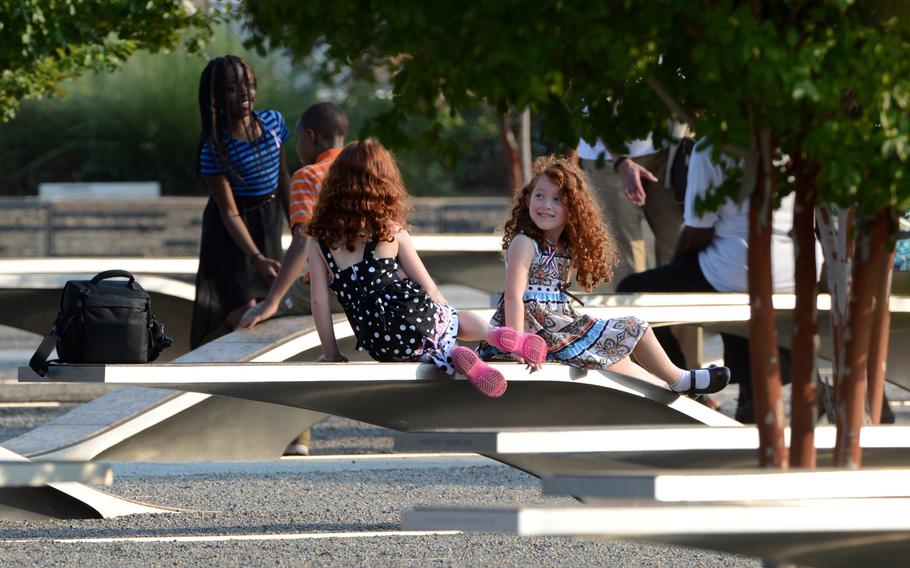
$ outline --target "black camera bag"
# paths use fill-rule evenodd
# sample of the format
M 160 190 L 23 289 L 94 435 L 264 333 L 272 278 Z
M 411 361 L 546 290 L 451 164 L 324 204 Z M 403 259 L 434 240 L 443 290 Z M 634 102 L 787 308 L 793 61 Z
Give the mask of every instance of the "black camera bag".
M 47 372 L 47 359 L 56 347 L 59 363 L 145 363 L 155 360 L 163 349 L 171 345 L 171 339 L 165 335 L 163 324 L 155 318 L 150 309 L 150 297 L 129 271 L 109 270 L 98 274 L 89 281 L 68 281 L 63 290 L 61 308 L 50 332 L 44 339 L 28 364 L 38 375 L 45 376 Z M 129 280 L 110 281 L 106 279 L 121 277 Z

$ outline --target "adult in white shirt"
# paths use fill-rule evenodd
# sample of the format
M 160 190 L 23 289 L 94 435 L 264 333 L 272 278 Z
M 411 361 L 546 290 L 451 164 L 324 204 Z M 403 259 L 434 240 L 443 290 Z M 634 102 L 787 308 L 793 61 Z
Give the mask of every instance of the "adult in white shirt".
M 696 213 L 696 200 L 722 184 L 725 178 L 725 169 L 733 165 L 723 157 L 719 163 L 712 160 L 712 147 L 696 148 L 690 156 L 684 207 L 684 228 L 678 240 L 674 259 L 666 265 L 624 278 L 617 287 L 618 292 L 747 292 L 749 202 L 729 199 L 715 212 Z M 793 194 L 782 200 L 781 206 L 772 214 L 772 282 L 774 292 L 792 292 L 794 287 L 792 226 Z M 740 396 L 737 409 L 737 420 L 753 423 L 748 339 L 723 333 L 724 364 L 730 368 L 733 381 L 740 383 Z M 677 340 L 667 328 L 659 328 L 654 331 L 676 365 L 684 364 L 685 360 Z M 789 376 L 789 352 L 781 351 L 783 376 Z
M 642 219 L 646 220 L 655 236 L 655 259 L 658 266 L 670 261 L 682 226 L 682 206 L 674 197 L 674 193 L 667 185 L 671 148 L 656 148 L 650 136 L 646 139 L 633 141 L 627 144 L 625 155 L 613 155 L 599 138 L 593 145 L 581 139 L 576 150 L 582 167 L 600 193 L 605 216 L 619 245 L 621 257 L 616 268 L 613 282 L 618 282 L 622 277 L 647 269 L 647 248 L 642 232 Z
M 717 292 L 744 292 L 748 290 L 747 282 L 749 206 L 747 201 L 738 204 L 730 198 L 715 212 L 697 213 L 695 206 L 698 199 L 706 197 L 710 190 L 721 185 L 725 179 L 724 168 L 733 165 L 729 162 L 722 165 L 714 162 L 711 155 L 711 146 L 703 149 L 696 148 L 690 158 L 684 209 L 685 228 L 678 244 L 676 258 L 696 251 L 699 265 L 705 278 Z M 794 197 L 791 193 L 781 201 L 780 207 L 773 212 L 772 223 L 772 287 L 775 292 L 792 292 L 794 288 L 794 245 L 791 235 Z

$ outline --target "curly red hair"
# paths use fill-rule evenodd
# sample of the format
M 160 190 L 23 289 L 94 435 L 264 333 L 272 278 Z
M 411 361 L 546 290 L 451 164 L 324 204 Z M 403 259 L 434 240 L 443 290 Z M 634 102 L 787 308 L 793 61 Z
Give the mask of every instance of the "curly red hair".
M 396 232 L 407 227 L 407 218 L 411 211 L 407 194 L 394 158 L 382 144 L 372 138 L 346 145 L 335 159 L 323 183 L 313 216 L 307 227 L 306 233 L 315 239 L 324 238 L 329 248 L 336 248 L 343 245 L 349 251 L 354 251 L 357 241 L 371 236 L 381 241 L 392 241 Z
M 546 175 L 559 189 L 567 211 L 566 224 L 561 239 L 572 255 L 573 267 L 577 269 L 576 280 L 588 292 L 602 282 L 608 282 L 612 279 L 613 269 L 618 261 L 618 248 L 603 219 L 584 172 L 571 160 L 555 156 L 548 156 L 536 160 L 534 167 L 534 176 L 529 184 L 516 194 L 509 220 L 505 223 L 503 248 L 507 249 L 516 235 L 523 233 L 536 241 L 540 248 L 546 247 L 544 234 L 531 220 L 529 208 L 529 198 L 539 179 Z

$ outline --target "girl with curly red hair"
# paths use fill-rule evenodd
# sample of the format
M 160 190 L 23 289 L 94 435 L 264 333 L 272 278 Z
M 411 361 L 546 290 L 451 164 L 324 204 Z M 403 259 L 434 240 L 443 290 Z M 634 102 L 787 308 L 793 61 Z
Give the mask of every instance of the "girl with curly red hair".
M 409 209 L 407 194 L 392 156 L 379 142 L 368 139 L 349 145 L 339 154 L 326 177 L 307 232 L 311 238 L 307 245 L 310 262 L 312 312 L 323 348 L 322 361 L 346 361 L 338 348 L 329 307 L 328 289 L 334 290 L 355 333 L 358 350 L 365 350 L 377 361 L 416 361 L 431 362 L 451 373 L 455 371 L 466 376 L 475 388 L 491 398 L 501 396 L 508 385 L 501 373 L 480 360 L 473 350 L 455 344 L 456 337 L 467 340 L 486 340 L 499 348 L 539 365 L 546 357 L 546 344 L 538 335 L 521 333 L 506 327 L 494 328 L 474 313 L 456 311 L 443 297 L 418 256 L 406 227 Z
M 573 161 L 550 156 L 537 161 L 533 180 L 517 194 L 506 228 L 502 247 L 507 250 L 505 291 L 491 322 L 495 325 L 508 325 L 519 331 L 532 331 L 545 340 L 548 348 L 547 360 L 565 363 L 575 367 L 610 370 L 637 377 L 647 377 L 650 373 L 666 382 L 673 391 L 691 393 L 716 393 L 729 383 L 729 370 L 725 367 L 684 371 L 673 364 L 660 345 L 648 323 L 634 316 L 605 320 L 594 319 L 573 309 L 568 289 L 573 269 L 577 283 L 590 292 L 599 283 L 609 281 L 617 258 L 617 249 L 602 220 L 585 175 Z M 483 343 L 477 351 L 484 357 L 500 356 L 504 353 L 494 345 Z M 638 364 L 629 359 L 633 353 Z

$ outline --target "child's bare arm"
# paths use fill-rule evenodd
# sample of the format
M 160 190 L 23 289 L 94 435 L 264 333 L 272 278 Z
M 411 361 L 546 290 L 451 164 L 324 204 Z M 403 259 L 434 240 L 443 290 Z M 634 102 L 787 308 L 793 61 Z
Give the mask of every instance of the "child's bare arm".
M 315 239 L 308 239 L 306 246 L 307 255 L 312 260 L 310 268 L 311 298 L 312 312 L 318 335 L 323 348 L 324 355 L 319 360 L 332 361 L 342 361 L 347 359 L 340 353 L 335 336 L 329 300 L 329 272 Z
M 524 332 L 524 307 L 523 296 L 528 280 L 529 267 L 534 257 L 534 245 L 532 240 L 524 235 L 516 235 L 511 242 L 506 255 L 507 268 L 504 295 L 504 304 L 505 325 Z
M 422 286 L 429 296 L 435 301 L 442 303 L 447 303 L 432 278 L 429 274 L 418 254 L 409 233 L 405 230 L 400 230 L 396 235 L 396 239 L 398 243 L 398 257 L 402 270 L 413 280 Z
M 286 252 L 276 278 L 273 282 L 265 299 L 246 311 L 237 326 L 242 329 L 251 328 L 273 316 L 277 311 L 280 301 L 292 286 L 295 280 L 302 274 L 307 263 L 307 252 L 306 245 L 308 237 L 298 230 L 294 232 L 291 244 Z

